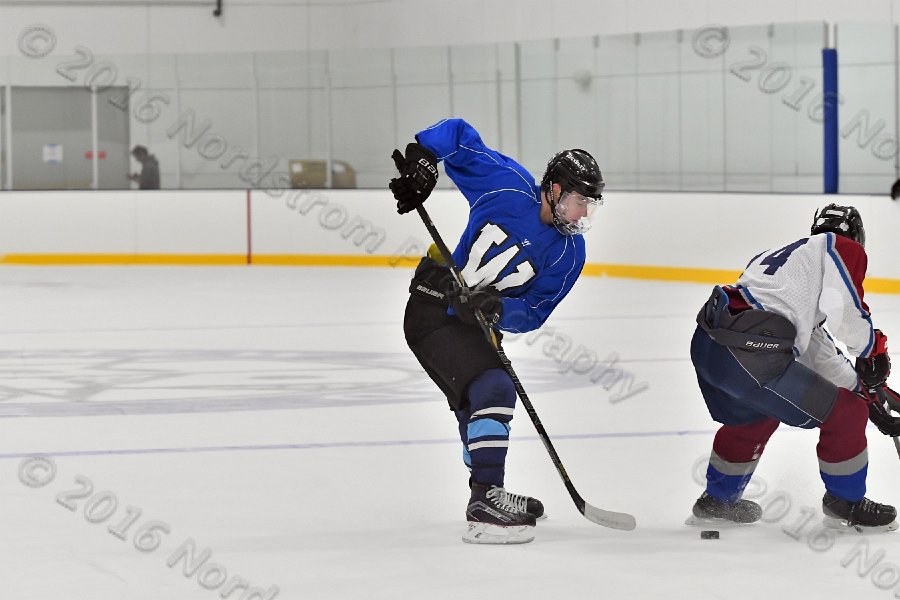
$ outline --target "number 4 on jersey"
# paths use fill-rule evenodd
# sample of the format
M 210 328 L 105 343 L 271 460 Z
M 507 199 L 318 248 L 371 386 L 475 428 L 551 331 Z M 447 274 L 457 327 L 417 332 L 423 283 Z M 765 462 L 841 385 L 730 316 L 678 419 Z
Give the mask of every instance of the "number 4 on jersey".
M 760 261 L 760 265 L 767 265 L 768 268 L 763 272 L 767 275 L 773 275 L 780 267 L 784 265 L 792 253 L 798 248 L 807 243 L 808 238 L 803 238 L 772 253 L 767 256 Z

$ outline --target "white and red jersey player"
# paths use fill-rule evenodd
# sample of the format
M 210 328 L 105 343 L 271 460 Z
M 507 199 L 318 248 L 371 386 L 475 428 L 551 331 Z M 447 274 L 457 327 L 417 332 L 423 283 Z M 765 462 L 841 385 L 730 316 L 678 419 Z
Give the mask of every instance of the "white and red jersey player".
M 897 529 L 895 507 L 865 499 L 868 460 L 866 430 L 872 405 L 851 390 L 858 390 L 862 377 L 868 390 L 884 382 L 890 371 L 885 335 L 873 329 L 869 310 L 863 299 L 863 282 L 866 274 L 865 231 L 857 209 L 830 204 L 815 215 L 810 235 L 785 246 L 761 253 L 751 260 L 735 285 L 725 287 L 731 311 L 726 316 L 718 307 L 721 296 L 715 291 L 698 316 L 698 325 L 691 343 L 691 356 L 702 395 L 714 420 L 722 424 L 716 434 L 707 471 L 707 488 L 693 507 L 694 518 L 722 518 L 736 522 L 751 522 L 762 518 L 761 506 L 741 498 L 769 438 L 781 422 L 795 427 L 820 429 L 816 452 L 824 488 L 823 511 L 834 527 L 856 526 L 874 531 Z M 793 334 L 793 356 L 776 343 L 759 349 L 749 340 L 752 351 L 741 341 L 740 332 L 782 339 Z M 864 358 L 856 363 L 859 371 L 839 352 L 825 325 L 853 354 Z M 897 423 L 880 414 L 875 425 L 891 436 Z M 738 333 L 736 346 L 734 337 L 713 336 L 711 326 Z
M 828 232 L 812 235 L 783 247 L 762 252 L 751 260 L 735 285 L 723 287 L 729 296 L 729 306 L 734 309 L 755 308 L 769 311 L 785 316 L 796 328 L 794 350 L 797 360 L 838 386 L 852 390 L 858 387 L 858 375 L 853 365 L 838 349 L 829 331 L 846 346 L 851 355 L 866 357 L 873 351 L 874 329 L 864 297 L 863 283 L 867 267 L 867 255 L 862 245 L 847 237 Z

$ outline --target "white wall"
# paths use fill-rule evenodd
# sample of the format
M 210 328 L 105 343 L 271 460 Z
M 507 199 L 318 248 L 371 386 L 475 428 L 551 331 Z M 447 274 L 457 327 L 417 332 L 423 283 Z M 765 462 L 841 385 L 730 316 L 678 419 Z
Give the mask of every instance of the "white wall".
M 246 254 L 246 190 L 223 192 L 5 192 L 0 195 L 0 257 L 13 254 L 47 254 L 62 255 L 95 254 L 128 255 L 177 254 L 193 255 Z
M 109 6 L 85 4 L 32 2 L 27 6 L 16 4 L 5 6 L 0 2 L 0 56 L 19 56 L 18 44 L 19 34 L 27 27 L 37 23 L 49 25 L 57 35 L 61 55 L 69 54 L 75 45 L 89 46 L 95 54 L 147 54 L 212 53 L 222 54 L 252 51 L 303 50 L 310 48 L 329 48 L 331 40 L 341 41 L 346 25 L 343 18 L 345 10 L 341 4 L 230 1 L 224 0 L 223 16 L 217 18 L 212 15 L 213 3 L 208 6 Z
M 355 28 L 353 42 L 359 46 L 454 44 L 478 42 L 577 37 L 586 35 L 694 29 L 712 23 L 733 26 L 775 22 L 820 21 L 836 22 L 841 21 L 895 22 L 900 14 L 900 3 L 896 0 L 876 0 L 864 2 L 864 6 L 838 0 L 762 0 L 751 2 L 740 0 L 556 0 L 458 0 L 450 3 L 431 0 L 390 0 L 386 2 L 367 2 L 353 7 L 350 11 Z
M 743 0 L 454 0 L 360 0 L 344 1 L 298 0 L 291 2 L 268 0 L 225 0 L 223 17 L 213 18 L 211 1 L 208 6 L 108 6 L 70 2 L 38 2 L 0 2 L 0 56 L 19 56 L 17 45 L 19 33 L 30 24 L 45 23 L 55 29 L 64 55 L 75 45 L 89 46 L 96 54 L 126 54 L 223 53 L 334 48 L 395 47 L 475 43 L 696 28 L 711 23 L 733 26 L 774 22 L 810 21 L 891 23 L 900 20 L 900 0 L 867 0 L 864 4 L 835 0 L 759 0 L 750 4 Z
M 587 235 L 588 262 L 604 264 L 741 270 L 751 257 L 768 248 L 777 248 L 807 234 L 815 209 L 833 201 L 858 206 L 867 227 L 870 277 L 900 279 L 900 204 L 885 197 L 861 196 L 635 193 L 609 193 L 598 211 L 595 226 Z M 0 195 L 0 261 L 10 254 L 226 255 L 245 257 L 248 248 L 246 191 L 218 192 L 8 192 Z M 366 264 L 348 257 L 380 259 L 403 255 L 421 256 L 431 239 L 416 214 L 400 216 L 394 210 L 394 202 L 387 191 L 290 190 L 275 198 L 262 192 L 252 192 L 250 217 L 253 258 L 257 263 L 274 256 L 337 256 L 346 264 Z M 453 246 L 466 223 L 467 206 L 457 192 L 436 191 L 425 205 L 448 244 Z
M 894 202 L 886 196 L 854 196 L 731 194 L 616 193 L 603 196 L 605 205 L 599 208 L 597 224 L 587 235 L 588 262 L 636 265 L 650 265 L 720 269 L 740 271 L 753 256 L 769 248 L 778 248 L 808 234 L 815 210 L 831 202 L 856 206 L 862 215 L 867 234 L 868 276 L 895 279 L 900 278 L 900 236 L 896 235 L 900 222 L 900 202 Z
M 808 234 L 815 210 L 831 202 L 857 206 L 863 216 L 868 236 L 869 276 L 900 280 L 900 203 L 883 196 L 846 196 L 737 194 L 605 193 L 603 206 L 598 209 L 594 228 L 586 235 L 588 263 L 716 269 L 740 271 L 753 256 L 766 249 L 779 247 Z M 300 193 L 274 199 L 257 192 L 253 194 L 254 215 L 266 205 L 267 218 L 259 231 L 254 227 L 254 252 L 260 254 L 311 253 L 315 254 L 396 255 L 408 247 L 418 253 L 431 242 L 417 215 L 398 216 L 393 210 L 393 199 L 384 191 L 322 191 Z M 467 208 L 459 193 L 451 191 L 436 191 L 425 206 L 450 247 L 454 246 L 466 223 Z M 343 237 L 347 226 L 356 216 L 385 231 L 384 241 L 373 250 L 369 244 L 356 245 L 351 237 Z M 337 227 L 339 213 L 345 214 L 345 226 Z

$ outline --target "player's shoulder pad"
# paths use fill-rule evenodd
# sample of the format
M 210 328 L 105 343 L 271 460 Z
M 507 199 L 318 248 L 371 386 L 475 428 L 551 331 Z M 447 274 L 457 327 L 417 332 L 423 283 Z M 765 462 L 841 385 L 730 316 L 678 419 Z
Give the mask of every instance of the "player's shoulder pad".
M 846 264 L 862 262 L 864 265 L 867 261 L 867 255 L 864 247 L 856 241 L 846 237 L 832 233 L 827 233 L 833 240 L 833 248 L 840 256 Z
M 858 283 L 862 281 L 865 276 L 867 268 L 867 255 L 864 247 L 857 242 L 849 238 L 829 232 L 824 234 L 832 238 L 834 251 L 847 269 L 852 278 Z

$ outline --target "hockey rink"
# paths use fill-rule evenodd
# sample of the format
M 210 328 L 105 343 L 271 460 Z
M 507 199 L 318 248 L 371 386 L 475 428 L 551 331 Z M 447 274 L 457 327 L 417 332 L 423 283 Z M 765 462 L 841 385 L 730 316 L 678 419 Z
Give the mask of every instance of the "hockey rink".
M 696 313 L 709 294 L 710 285 L 583 277 L 545 325 L 543 334 L 507 338 L 506 349 L 578 492 L 592 505 L 635 515 L 638 529 L 627 533 L 597 526 L 578 514 L 524 410 L 516 410 L 508 461 L 507 489 L 541 498 L 550 517 L 538 523 L 535 542 L 520 546 L 474 546 L 461 543 L 468 492 L 455 421 L 439 392 L 419 367 L 403 341 L 402 320 L 410 268 L 144 267 L 0 267 L 0 510 L 2 597 L 20 600 L 405 599 L 710 598 L 900 598 L 900 532 L 866 536 L 820 529 L 822 488 L 815 451 L 817 430 L 778 429 L 747 492 L 767 509 L 762 523 L 721 530 L 720 540 L 701 540 L 699 529 L 682 524 L 697 497 L 715 429 L 697 388 L 687 351 Z M 869 498 L 900 504 L 900 459 L 891 441 L 869 426 Z M 900 340 L 900 296 L 869 294 L 875 325 Z

